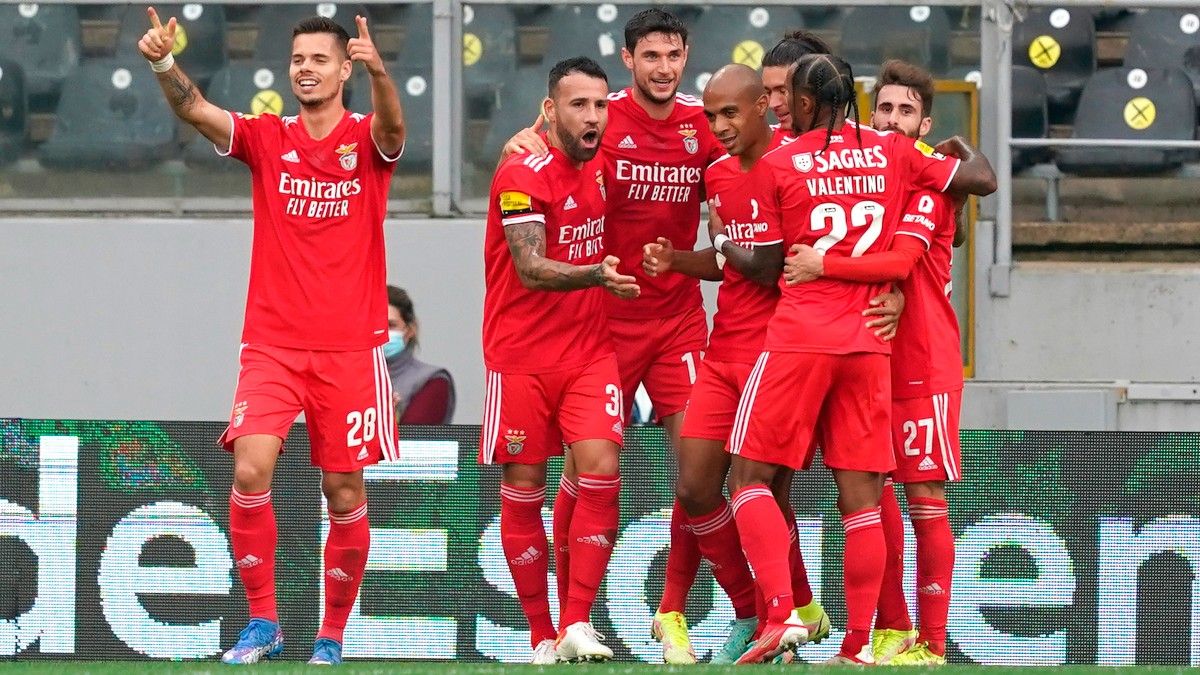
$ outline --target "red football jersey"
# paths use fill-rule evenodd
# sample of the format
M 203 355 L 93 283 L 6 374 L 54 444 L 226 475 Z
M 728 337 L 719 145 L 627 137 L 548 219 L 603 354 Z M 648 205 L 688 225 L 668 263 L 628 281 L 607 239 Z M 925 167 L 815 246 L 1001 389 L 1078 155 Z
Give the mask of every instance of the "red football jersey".
M 387 341 L 386 271 L 383 226 L 395 157 L 385 157 L 374 142 L 370 131 L 372 115 L 347 113 L 329 135 L 320 140 L 312 139 L 297 116 L 231 114 L 233 130 L 228 154 L 246 163 L 251 169 L 254 230 L 248 292 L 242 341 L 295 349 L 334 351 L 353 351 L 373 348 Z
M 604 243 L 609 253 L 621 258 L 620 272 L 637 277 L 642 292 L 637 299 L 623 299 L 609 295 L 609 316 L 632 319 L 671 316 L 702 305 L 698 280 L 681 274 L 670 274 L 651 278 L 642 271 L 642 246 L 661 236 L 670 239 L 677 249 L 692 250 L 695 246 L 700 219 L 704 168 L 725 152 L 711 132 L 700 100 L 678 93 L 671 115 L 665 120 L 652 119 L 634 99 L 629 88 L 609 94 L 609 119 L 601 144 L 608 190 L 608 231 Z
M 826 129 L 815 129 L 764 156 L 762 161 L 770 165 L 774 208 L 763 209 L 766 216 L 779 218 L 783 226 L 785 248 L 794 243 L 808 244 L 828 256 L 855 256 L 887 250 L 900 222 L 904 205 L 914 189 L 946 190 L 960 161 L 942 156 L 923 143 L 898 134 L 881 132 L 849 122 L 834 132 L 826 148 Z M 871 298 L 886 289 L 880 284 L 861 284 L 825 278 L 794 286 L 782 285 L 782 293 L 775 316 L 769 321 L 764 350 L 839 354 L 862 352 L 890 353 L 890 345 L 876 337 L 861 314 Z M 861 147 L 856 139 L 856 129 L 861 131 Z
M 794 134 L 790 128 L 785 128 L 778 124 L 770 125 L 772 132 L 772 136 L 768 147 L 768 151 L 773 150 L 779 147 L 795 140 Z
M 779 296 L 779 288 L 765 286 L 746 278 L 731 265 L 727 263 L 723 269 L 723 280 L 718 290 L 717 305 L 705 358 L 723 362 L 754 363 L 761 352 L 767 324 L 775 309 Z M 771 170 L 760 160 L 748 171 L 743 171 L 739 157 L 727 155 L 708 167 L 704 178 L 710 209 L 717 213 L 725 227 L 725 233 L 735 243 L 746 248 L 756 245 L 780 244 L 783 236 L 776 219 L 762 218 L 760 202 L 764 187 L 764 174 Z
M 951 300 L 951 272 L 954 236 L 956 227 L 955 204 L 947 194 L 934 191 L 916 191 L 908 200 L 897 234 L 916 237 L 924 242 L 928 250 L 917 262 L 908 278 L 899 283 L 906 300 L 903 316 L 892 344 L 893 398 L 899 399 L 931 396 L 957 390 L 963 386 L 962 362 L 959 324 Z
M 546 258 L 576 265 L 592 265 L 603 261 L 606 212 L 603 160 L 598 156 L 578 170 L 563 152 L 552 147 L 549 155 L 542 157 L 526 154 L 511 155 L 498 168 L 491 186 L 485 242 L 485 291 L 483 334 L 484 361 L 488 369 L 510 374 L 530 374 L 556 371 L 582 366 L 612 352 L 603 298 L 608 294 L 601 286 L 569 291 L 542 291 L 525 288 L 519 279 L 503 228 L 528 222 L 543 225 L 546 233 Z

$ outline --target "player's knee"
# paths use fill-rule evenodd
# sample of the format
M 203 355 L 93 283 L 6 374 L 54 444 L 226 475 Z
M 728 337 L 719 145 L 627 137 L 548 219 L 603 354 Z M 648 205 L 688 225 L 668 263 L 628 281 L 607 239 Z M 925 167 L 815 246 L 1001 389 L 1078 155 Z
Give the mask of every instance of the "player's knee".
M 239 492 L 248 493 L 254 493 L 263 492 L 270 489 L 272 476 L 271 468 L 260 466 L 250 462 L 235 462 L 233 474 L 233 485 Z
M 344 512 L 354 509 L 366 499 L 365 490 L 361 482 L 357 483 L 350 481 L 338 481 L 324 480 L 322 486 L 322 491 L 329 505 L 329 509 L 334 512 Z
M 699 481 L 692 479 L 685 480 L 682 475 L 676 486 L 675 494 L 677 500 L 686 512 L 693 517 L 703 516 L 715 509 L 722 496 L 720 492 L 721 486 L 719 482 L 714 486 L 708 484 L 708 481 Z

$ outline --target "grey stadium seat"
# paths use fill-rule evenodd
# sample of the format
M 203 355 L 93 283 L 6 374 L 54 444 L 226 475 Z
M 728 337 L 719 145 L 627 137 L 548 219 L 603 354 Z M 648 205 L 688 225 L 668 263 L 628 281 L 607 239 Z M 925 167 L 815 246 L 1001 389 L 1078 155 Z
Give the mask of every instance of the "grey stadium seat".
M 56 122 L 52 135 L 40 148 L 40 160 L 45 165 L 65 169 L 87 168 L 136 170 L 146 168 L 174 156 L 176 152 L 177 120 L 167 103 L 155 76 L 141 57 L 87 61 L 78 67 L 65 82 L 56 113 Z
M 786 31 L 804 27 L 804 20 L 799 11 L 792 7 L 778 5 L 714 6 L 705 7 L 703 12 L 691 25 L 689 57 L 682 89 L 687 93 L 700 95 L 709 76 L 718 69 L 730 63 L 738 62 L 756 69 L 760 68 L 763 54 L 774 46 Z
M 1200 9 L 1151 9 L 1133 19 L 1124 65 L 1132 67 L 1151 68 L 1182 68 L 1190 77 L 1198 103 L 1200 100 Z
M 1196 106 L 1193 90 L 1186 75 L 1179 69 L 1114 68 L 1098 71 L 1088 82 L 1082 93 L 1074 127 L 1074 138 L 1194 140 L 1196 127 Z M 1063 171 L 1083 175 L 1109 175 L 1152 174 L 1176 168 L 1183 162 L 1193 160 L 1196 152 L 1170 149 L 1096 148 L 1064 148 L 1058 152 L 1057 164 Z
M 18 158 L 25 142 L 28 121 L 26 92 L 23 73 L 19 65 L 12 61 L 0 59 L 0 164 L 8 163 Z
M 269 63 L 248 63 L 234 62 L 214 75 L 205 96 L 211 103 L 227 110 L 250 113 L 272 113 L 280 115 L 293 115 L 299 113 L 299 105 L 292 92 L 286 62 L 273 61 Z M 219 156 L 214 152 L 211 142 L 198 134 L 185 149 L 184 158 L 189 165 L 214 167 L 230 169 L 240 166 L 240 162 L 233 162 Z
M 483 99 L 490 103 L 495 97 L 501 83 L 513 75 L 517 66 L 516 47 L 516 22 L 510 8 L 504 5 L 482 4 L 475 5 L 463 4 L 463 75 L 467 96 L 472 99 Z
M 612 88 L 616 89 L 626 84 L 629 78 L 621 57 L 621 51 L 624 46 L 624 24 L 635 14 L 649 6 L 641 5 L 621 5 L 606 3 L 598 5 L 558 5 L 549 10 L 543 20 L 550 36 L 543 62 L 546 72 L 554 64 L 563 59 L 576 56 L 587 56 L 597 61 L 607 73 Z
M 1024 66 L 1012 66 L 1012 114 L 1011 129 L 1013 138 L 1045 138 L 1048 131 L 1048 120 L 1045 79 L 1040 70 Z M 1050 158 L 1051 153 L 1048 148 L 1013 148 L 1012 153 L 1013 170 L 1018 171 L 1034 164 L 1046 161 Z
M 517 131 L 531 124 L 537 115 L 539 102 L 546 97 L 548 71 L 540 65 L 521 66 L 514 76 L 504 83 L 499 94 L 496 108 L 486 135 L 482 151 L 476 157 L 484 168 L 494 167 L 503 146 Z
M 24 73 L 28 96 L 37 104 L 51 104 L 60 93 L 63 83 L 78 63 L 81 48 L 80 25 L 77 9 L 73 5 L 23 4 L 0 4 L 0 58 L 12 60 L 20 65 Z
M 842 25 L 841 54 L 851 65 L 855 76 L 875 76 L 882 62 L 893 57 L 923 65 L 931 71 L 937 73 L 945 72 L 948 66 L 949 52 L 949 22 L 946 12 L 936 7 L 919 5 L 910 7 L 890 6 L 857 6 L 847 12 Z
M 1016 22 L 1013 29 L 1013 64 L 1038 68 L 1046 77 L 1048 104 L 1051 121 L 1057 123 L 1069 123 L 1084 84 L 1096 69 L 1095 29 L 1092 11 L 1085 8 L 1040 8 L 1029 10 L 1024 21 Z
M 154 5 L 164 24 L 171 17 L 176 17 L 179 28 L 177 32 L 176 59 L 188 75 L 201 86 L 207 85 L 214 74 L 226 64 L 226 26 L 224 6 L 216 4 L 190 4 Z M 117 43 L 117 56 L 137 53 L 137 44 L 150 25 L 144 8 L 140 5 L 127 5 L 121 19 Z

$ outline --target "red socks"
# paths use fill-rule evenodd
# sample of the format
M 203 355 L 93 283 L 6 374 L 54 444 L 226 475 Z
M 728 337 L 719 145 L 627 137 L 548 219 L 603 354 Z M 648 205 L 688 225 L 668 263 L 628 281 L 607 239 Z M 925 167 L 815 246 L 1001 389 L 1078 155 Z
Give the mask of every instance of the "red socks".
M 858 654 L 862 647 L 869 642 L 872 618 L 878 603 L 885 562 L 885 545 L 878 507 L 872 507 L 842 516 L 842 521 L 845 532 L 844 581 L 847 612 L 847 633 L 842 644 L 841 653 L 851 656 Z
M 548 594 L 548 573 L 549 547 L 540 512 L 545 498 L 545 487 L 533 488 L 516 487 L 501 483 L 500 487 L 501 503 L 501 543 L 522 609 L 530 626 L 531 645 L 536 647 L 542 640 L 553 639 L 556 635 L 550 613 Z
M 590 621 L 590 611 L 610 559 L 618 528 L 620 477 L 580 474 L 578 481 L 578 499 L 569 525 L 570 575 L 567 601 L 562 611 L 560 629 L 575 623 Z
M 904 555 L 904 526 L 900 510 L 890 478 L 883 488 L 880 503 L 880 513 L 885 543 L 885 567 L 875 622 L 875 629 L 912 630 L 912 624 L 903 587 Z
M 278 623 L 274 578 L 275 554 L 277 539 L 276 523 L 271 501 L 271 490 L 260 493 L 241 493 L 235 488 L 231 490 L 229 518 L 232 548 L 236 566 L 247 595 L 250 617 L 265 619 Z
M 323 621 L 318 634 L 318 638 L 330 638 L 341 643 L 345 626 L 359 590 L 365 570 L 370 544 L 370 529 L 367 517 L 367 504 L 365 500 L 361 505 L 346 513 L 329 512 L 330 528 L 324 551 L 325 612 Z
M 910 518 L 915 531 L 917 543 L 917 572 L 916 579 L 920 635 L 919 640 L 928 642 L 932 651 L 939 654 L 945 654 L 946 629 L 955 554 L 954 540 L 948 517 L 947 503 L 943 500 L 917 497 L 909 499 Z
M 552 530 L 557 588 L 560 611 L 566 606 L 569 586 L 570 539 L 569 535 L 571 520 L 577 503 L 578 487 L 564 476 L 560 476 L 560 482 L 553 508 Z
M 696 535 L 691 531 L 690 518 L 679 502 L 675 501 L 673 505 L 670 530 L 670 542 L 666 567 L 663 594 L 658 608 L 658 612 L 684 612 L 687 596 L 698 572 L 701 554 Z
M 756 584 L 765 599 L 768 619 L 772 622 L 783 622 L 789 617 L 794 605 L 791 588 L 787 534 L 788 529 L 778 505 L 770 490 L 765 485 L 751 485 L 734 492 L 732 503 L 740 540 L 747 560 L 755 575 Z
M 711 564 L 713 576 L 728 595 L 734 608 L 736 618 L 741 619 L 755 616 L 756 610 L 754 581 L 742 552 L 732 509 L 727 502 L 723 501 L 720 507 L 709 514 L 691 519 L 691 529 L 700 552 Z

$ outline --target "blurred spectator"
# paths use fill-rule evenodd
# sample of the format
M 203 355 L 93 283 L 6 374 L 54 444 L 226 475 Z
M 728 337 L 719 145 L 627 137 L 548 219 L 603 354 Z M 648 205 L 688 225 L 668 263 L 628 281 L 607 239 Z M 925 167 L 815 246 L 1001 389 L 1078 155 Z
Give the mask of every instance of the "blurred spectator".
M 452 377 L 446 369 L 423 362 L 414 357 L 419 341 L 419 325 L 411 298 L 404 289 L 388 285 L 389 340 L 383 349 L 393 386 L 397 417 L 400 424 L 450 424 L 455 406 L 455 391 Z

